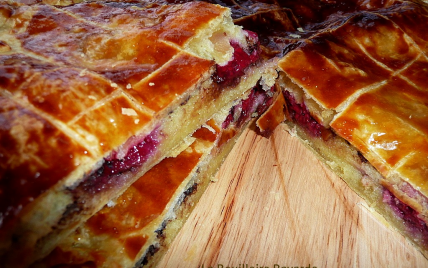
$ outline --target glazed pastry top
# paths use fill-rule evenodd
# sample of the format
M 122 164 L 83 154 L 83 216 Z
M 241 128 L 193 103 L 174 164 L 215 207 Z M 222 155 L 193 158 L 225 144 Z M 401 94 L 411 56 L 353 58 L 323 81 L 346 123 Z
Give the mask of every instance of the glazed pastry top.
M 428 46 L 428 35 L 426 31 L 428 24 L 428 8 L 424 3 L 409 1 L 390 1 L 385 7 L 374 10 L 351 13 L 330 20 L 332 27 L 319 32 L 306 39 L 299 40 L 295 49 L 285 55 L 279 63 L 280 68 L 286 73 L 291 80 L 301 88 L 305 99 L 312 101 L 320 112 L 315 116 L 324 125 L 330 126 L 334 131 L 352 144 L 383 174 L 386 179 L 398 177 L 412 184 L 415 189 L 428 194 L 428 127 L 428 60 L 427 56 Z

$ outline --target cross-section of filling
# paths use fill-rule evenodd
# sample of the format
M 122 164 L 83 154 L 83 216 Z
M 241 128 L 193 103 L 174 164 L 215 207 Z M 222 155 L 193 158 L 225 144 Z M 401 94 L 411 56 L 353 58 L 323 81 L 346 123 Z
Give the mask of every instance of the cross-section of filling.
M 321 132 L 324 127 L 317 122 L 311 115 L 304 103 L 297 103 L 295 99 L 288 91 L 284 91 L 283 93 L 286 101 L 289 114 L 293 121 L 294 121 L 306 129 L 309 133 L 315 137 L 321 136 Z
M 384 189 L 383 194 L 383 202 L 389 205 L 396 216 L 403 220 L 406 226 L 412 234 L 421 239 L 422 239 L 424 244 L 428 244 L 428 228 L 426 223 L 419 217 L 419 213 L 411 207 L 407 205 L 396 197 L 389 191 L 386 189 Z
M 142 137 L 133 137 L 125 144 L 132 144 L 124 147 L 118 151 L 112 152 L 109 156 L 105 157 L 101 166 L 89 175 L 78 185 L 72 190 L 77 198 L 81 195 L 93 194 L 112 189 L 121 187 L 133 177 L 127 174 L 138 172 L 139 168 L 153 155 L 156 154 L 159 145 L 165 137 L 162 131 L 162 126 L 158 126 L 157 128 L 147 135 Z M 260 54 L 260 50 L 257 35 L 251 32 L 246 32 L 246 37 L 249 45 L 248 48 L 243 48 L 238 42 L 230 41 L 231 45 L 234 49 L 233 55 L 228 63 L 221 66 L 217 65 L 215 74 L 213 74 L 213 78 L 222 88 L 232 84 L 239 82 L 239 78 L 245 74 L 245 70 L 258 61 Z M 272 101 L 268 94 L 272 94 L 264 91 L 261 86 L 257 86 L 251 92 L 248 98 L 239 104 L 235 106 L 231 112 L 233 119 L 228 119 L 228 124 L 234 120 L 239 127 L 255 113 L 259 114 L 266 110 Z M 123 148 L 126 148 L 125 152 Z
M 370 177 L 362 166 L 365 165 L 370 165 L 366 158 L 357 150 L 357 159 L 350 163 L 355 168 L 355 172 L 361 173 L 359 184 L 363 186 L 368 191 L 373 191 L 374 184 L 381 189 L 381 199 L 386 206 L 392 211 L 394 216 L 402 221 L 408 231 L 417 239 L 421 240 L 424 244 L 428 244 L 428 229 L 427 224 L 422 217 L 420 213 L 410 206 L 398 198 L 376 179 Z M 326 137 L 332 137 L 343 140 L 331 130 L 324 127 L 313 117 L 304 103 L 298 103 L 292 94 L 284 89 L 283 94 L 287 105 L 288 119 L 296 124 L 307 134 L 306 138 L 313 141 L 318 140 L 326 140 Z M 401 192 L 405 193 L 406 195 L 415 199 L 424 197 L 408 183 L 404 183 L 399 186 L 397 186 Z M 331 153 L 340 156 L 341 150 L 334 147 L 328 149 Z M 351 146 L 344 139 L 346 146 Z M 334 142 L 329 143 L 330 147 Z
M 162 136 L 157 128 L 135 145 L 128 149 L 127 154 L 122 158 L 117 157 L 117 152 L 113 152 L 110 157 L 104 159 L 104 162 L 101 167 L 91 174 L 81 185 L 85 192 L 92 194 L 94 194 L 108 187 L 112 187 L 110 178 L 138 167 L 145 163 L 148 159 L 151 156 L 155 153 L 157 146 L 162 141 Z
M 260 115 L 271 105 L 272 101 L 273 87 L 268 92 L 264 91 L 259 83 L 256 87 L 254 87 L 247 99 L 242 101 L 231 109 L 229 114 L 225 120 L 222 125 L 223 129 L 226 129 L 232 122 L 238 127 L 242 126 L 244 123 L 248 121 L 250 117 Z
M 148 260 L 158 251 L 163 239 L 168 236 L 164 231 L 173 220 L 169 214 L 162 216 L 172 200 L 180 186 L 198 163 L 204 163 L 201 159 L 202 153 L 198 151 L 197 143 L 190 145 L 191 150 L 185 150 L 175 157 L 166 158 L 142 176 L 116 200 L 111 202 L 91 218 L 74 233 L 80 238 L 87 237 L 76 241 L 74 236 L 70 237 L 74 244 L 70 247 L 67 243 L 56 248 L 46 257 L 39 262 L 57 267 L 63 264 L 72 265 L 84 265 L 105 266 L 115 262 L 114 258 L 110 259 L 103 254 L 110 254 L 104 247 L 98 249 L 97 254 L 93 254 L 93 247 L 85 247 L 93 241 L 102 240 L 105 244 L 105 236 L 108 235 L 110 243 L 124 248 L 127 258 L 134 260 L 144 248 L 146 248 L 142 258 L 142 265 L 147 264 Z M 201 127 L 193 135 L 195 139 L 206 141 L 212 148 L 218 148 L 237 135 L 256 113 L 261 114 L 267 109 L 272 101 L 274 87 L 266 92 L 259 83 L 251 91 L 247 97 L 234 105 L 221 123 L 217 123 L 212 119 L 206 123 L 207 127 Z M 152 151 L 161 140 L 158 132 L 154 131 L 136 145 L 129 149 L 130 153 L 121 160 L 113 157 L 105 160 L 104 167 L 99 169 L 98 173 L 91 176 L 98 176 L 98 180 L 106 179 L 110 173 L 126 171 L 126 167 L 138 164 L 139 159 L 135 156 L 137 151 L 143 154 Z M 195 194 L 201 182 L 197 180 L 188 184 L 187 189 L 183 191 L 173 207 L 180 205 L 186 206 L 186 199 Z M 161 215 L 162 223 L 155 232 L 160 243 L 152 243 L 147 236 L 147 229 L 150 224 L 157 221 Z M 213 149 L 214 155 L 220 151 Z
M 260 49 L 259 42 L 258 38 L 256 34 L 250 31 L 246 31 L 247 34 L 246 37 L 249 46 L 246 51 L 239 43 L 235 41 L 231 41 L 230 44 L 233 47 L 234 51 L 232 59 L 225 65 L 216 65 L 216 72 L 213 77 L 214 81 L 219 84 L 223 86 L 232 84 L 237 81 L 240 77 L 244 75 L 246 68 L 255 63 L 260 57 Z

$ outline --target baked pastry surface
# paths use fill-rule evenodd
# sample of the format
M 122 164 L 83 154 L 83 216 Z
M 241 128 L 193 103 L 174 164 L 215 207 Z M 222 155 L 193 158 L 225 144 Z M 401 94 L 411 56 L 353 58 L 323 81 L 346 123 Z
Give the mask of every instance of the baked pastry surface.
M 15 265 L 24 264 L 50 252 L 57 242 L 129 186 L 140 176 L 172 151 L 218 110 L 249 94 L 249 90 L 259 81 L 272 81 L 261 76 L 270 77 L 274 72 L 258 64 L 258 47 L 256 35 L 234 26 L 227 8 L 200 2 L 177 5 L 159 5 L 146 2 L 134 3 L 91 2 L 68 6 L 30 5 L 13 3 L 1 5 L 0 52 L 0 111 L 1 129 L 0 140 L 1 173 L 0 190 L 0 252 L 3 260 Z M 239 58 L 241 65 L 233 71 L 229 71 Z
M 426 4 L 416 1 L 392 1 L 384 6 L 366 11 L 353 12 L 330 19 L 328 28 L 319 30 L 308 38 L 300 40 L 278 63 L 283 73 L 281 81 L 288 104 L 288 113 L 294 123 L 300 126 L 297 132 L 348 184 L 390 220 L 426 254 L 428 246 L 427 209 L 428 126 L 427 85 L 426 78 L 428 74 L 425 67 L 427 62 L 426 33 L 422 30 L 427 23 L 428 10 Z
M 44 258 L 31 265 L 31 267 L 81 266 L 102 267 L 132 267 L 137 266 L 154 267 L 168 248 L 171 243 L 184 223 L 230 151 L 239 135 L 253 120 L 252 114 L 264 112 L 273 100 L 272 96 L 259 88 L 254 88 L 247 98 L 236 102 L 234 106 L 223 109 L 193 133 L 192 137 L 187 139 L 175 155 L 166 158 L 148 171 L 135 182 L 118 198 L 110 201 L 107 205 L 81 225 L 69 236 L 62 240 L 52 252 Z
M 426 6 L 418 1 L 390 1 L 386 3 L 350 1 L 341 8 L 330 3 L 324 3 L 318 8 L 305 1 L 313 12 L 302 14 L 298 3 L 289 1 L 258 3 L 255 9 L 252 1 L 246 1 L 248 9 L 241 14 L 234 13 L 236 20 L 263 35 L 263 57 L 268 57 L 285 55 L 279 65 L 282 74 L 278 81 L 284 92 L 291 127 L 314 151 L 354 189 L 424 251 L 428 240 L 422 229 L 426 227 L 426 191 L 425 186 L 427 149 L 425 68 L 426 64 L 426 34 L 421 26 L 426 24 Z M 123 155 L 129 137 L 135 135 L 158 147 L 158 133 L 187 133 L 170 141 L 168 148 L 172 149 L 204 121 L 198 109 L 189 117 L 201 119 L 192 123 L 192 128 L 181 128 L 182 117 L 174 115 L 189 113 L 186 109 L 180 110 L 181 104 L 195 106 L 191 92 L 210 87 L 205 84 L 215 72 L 215 63 L 226 64 L 232 54 L 198 49 L 207 39 L 223 52 L 231 51 L 229 45 L 224 51 L 222 34 L 197 32 L 190 37 L 176 38 L 177 31 L 171 31 L 164 35 L 160 30 L 162 42 L 156 42 L 155 52 L 163 51 L 160 56 L 171 53 L 171 58 L 160 60 L 162 68 L 151 65 L 154 58 L 133 54 L 130 46 L 151 40 L 152 34 L 140 30 L 141 25 L 159 25 L 171 18 L 161 12 L 187 14 L 170 25 L 186 25 L 189 14 L 181 10 L 181 6 L 156 6 L 157 12 L 146 12 L 146 1 L 138 4 L 115 4 L 91 3 L 61 8 L 44 6 L 4 7 L 3 13 L 14 18 L 4 20 L 1 48 L 4 52 L 5 84 L 14 90 L 1 91 L 2 115 L 12 122 L 30 115 L 30 126 L 47 125 L 45 132 L 55 130 L 51 140 L 67 143 L 67 150 L 82 152 L 71 159 L 65 157 L 60 162 L 66 166 L 75 166 L 66 162 L 78 160 L 80 171 L 59 176 L 65 179 L 60 184 L 74 191 L 95 193 L 106 184 L 88 183 L 74 189 L 77 182 L 98 163 L 113 160 L 112 155 Z M 41 98 L 32 86 L 43 79 L 50 81 L 56 71 L 61 72 L 56 77 L 62 77 L 70 73 L 74 80 L 89 76 L 88 80 L 78 83 L 95 83 L 102 93 L 73 92 L 79 101 L 68 101 L 66 114 L 61 115 L 62 105 L 43 105 L 53 92 Z M 188 79 L 181 80 L 182 76 L 191 74 L 184 62 L 192 62 L 192 66 L 200 66 L 187 90 L 175 92 L 176 87 L 158 86 L 172 74 L 171 84 L 187 85 Z M 67 16 L 61 23 L 71 20 L 64 28 L 52 27 L 56 21 L 37 17 L 31 13 L 40 8 L 42 15 L 51 13 L 58 17 Z M 91 30 L 90 42 L 84 46 L 91 57 L 89 61 L 77 53 L 81 48 L 76 45 L 87 30 Z M 238 93 L 228 96 L 227 100 L 237 99 L 261 77 L 257 74 L 238 89 Z M 141 121 L 145 125 L 127 134 L 110 135 L 112 126 L 122 131 Z M 54 195 L 46 194 L 45 200 L 64 200 L 63 204 L 74 203 L 73 199 L 56 191 Z M 172 123 L 160 131 L 155 123 L 171 114 L 174 119 Z M 42 212 L 48 201 L 37 207 L 37 201 L 26 210 Z M 163 157 L 158 157 L 131 178 L 138 177 Z M 46 40 L 54 40 L 62 44 L 46 50 Z M 57 217 L 50 221 L 57 223 L 65 213 L 59 204 Z M 94 122 L 105 120 L 107 126 L 94 130 Z M 101 203 L 94 199 L 94 203 L 104 204 L 118 194 L 104 196 Z M 286 17 L 278 27 L 271 27 L 278 19 L 277 14 Z M 204 93 L 212 99 L 217 99 L 218 90 Z M 29 28 L 28 17 L 42 20 Z M 19 124 L 9 122 L 8 129 L 21 130 Z M 132 117 L 137 113 L 138 118 L 122 121 L 116 115 Z M 82 208 L 70 206 L 66 214 L 72 214 Z M 124 53 L 110 61 L 118 47 Z M 61 147 L 51 142 L 52 148 L 42 147 L 49 152 Z M 32 225 L 18 228 L 20 235 L 25 229 L 34 230 Z M 215 110 L 222 105 L 203 102 Z M 58 30 L 70 34 L 63 41 Z M 7 134 L 3 144 L 8 144 L 13 134 Z M 258 21 L 274 23 L 263 27 Z M 236 40 L 251 39 L 244 34 Z M 32 83 L 21 86 L 23 78 Z M 44 236 L 49 231 L 40 229 L 42 234 L 36 237 Z M 113 41 L 109 33 L 113 28 L 115 32 Z M 117 16 L 106 18 L 106 11 Z M 237 83 L 229 82 L 226 87 L 234 87 Z M 104 138 L 110 147 L 104 150 Z M 153 88 L 161 95 L 151 95 Z M 214 79 L 219 82 L 226 81 L 223 77 Z M 31 134 L 37 141 L 41 135 Z M 93 99 L 91 104 L 77 108 Z M 37 34 L 39 38 L 32 39 L 31 34 Z M 35 215 L 28 220 L 23 221 L 34 222 Z M 159 145 L 169 143 L 161 139 Z M 132 179 L 127 182 L 123 189 L 129 186 Z M 184 6 L 205 5 L 192 3 Z M 170 150 L 162 149 L 166 156 Z M 52 79 L 60 84 L 62 79 Z M 124 125 L 114 126 L 119 121 Z M 147 21 L 140 22 L 147 15 Z M 132 65 L 135 60 L 143 60 Z

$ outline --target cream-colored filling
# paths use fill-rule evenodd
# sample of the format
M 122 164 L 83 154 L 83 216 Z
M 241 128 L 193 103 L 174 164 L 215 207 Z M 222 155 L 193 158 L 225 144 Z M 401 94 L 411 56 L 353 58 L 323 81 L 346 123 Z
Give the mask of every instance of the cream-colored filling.
M 232 59 L 234 51 L 230 44 L 231 40 L 238 43 L 245 48 L 247 45 L 245 33 L 240 26 L 234 25 L 233 21 L 229 15 L 230 11 L 224 13 L 224 18 L 211 21 L 208 27 L 201 31 L 185 45 L 186 49 L 204 59 L 214 60 L 219 65 L 224 65 Z

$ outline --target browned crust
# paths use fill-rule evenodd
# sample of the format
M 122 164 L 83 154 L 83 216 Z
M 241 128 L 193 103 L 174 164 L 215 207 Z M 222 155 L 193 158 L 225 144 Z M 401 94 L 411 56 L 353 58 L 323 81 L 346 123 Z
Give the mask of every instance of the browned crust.
M 181 5 L 156 5 L 148 7 L 141 4 L 109 4 L 101 3 L 84 3 L 64 8 L 42 5 L 1 5 L 0 54 L 0 98 L 2 103 L 0 117 L 5 123 L 0 130 L 1 179 L 2 206 L 9 211 L 0 212 L 3 218 L 0 234 L 0 256 L 13 262 L 26 263 L 24 255 L 30 259 L 39 254 L 45 254 L 59 239 L 121 192 L 132 183 L 133 177 L 129 175 L 123 186 L 91 200 L 85 209 L 73 209 L 73 203 L 85 202 L 86 195 L 77 198 L 68 192 L 88 174 L 99 166 L 103 158 L 121 146 L 132 136 L 144 137 L 159 127 L 163 137 L 168 136 L 159 146 L 158 151 L 134 176 L 142 174 L 161 159 L 184 138 L 189 135 L 218 109 L 240 97 L 260 79 L 259 65 L 249 68 L 244 83 L 215 92 L 211 92 L 210 79 L 215 62 L 210 58 L 196 56 L 187 44 L 207 31 L 212 34 L 214 30 L 230 31 L 230 38 L 237 38 L 242 41 L 243 32 L 232 27 L 226 8 L 201 2 L 189 3 Z M 19 185 L 14 198 L 3 197 L 5 193 L 10 193 L 8 186 Z M 24 147 L 32 150 L 23 155 L 19 153 L 19 144 L 31 144 L 35 145 Z M 29 192 L 24 191 L 24 185 L 38 185 Z M 32 254 L 36 242 L 41 252 Z M 60 147 L 62 154 L 57 153 Z

